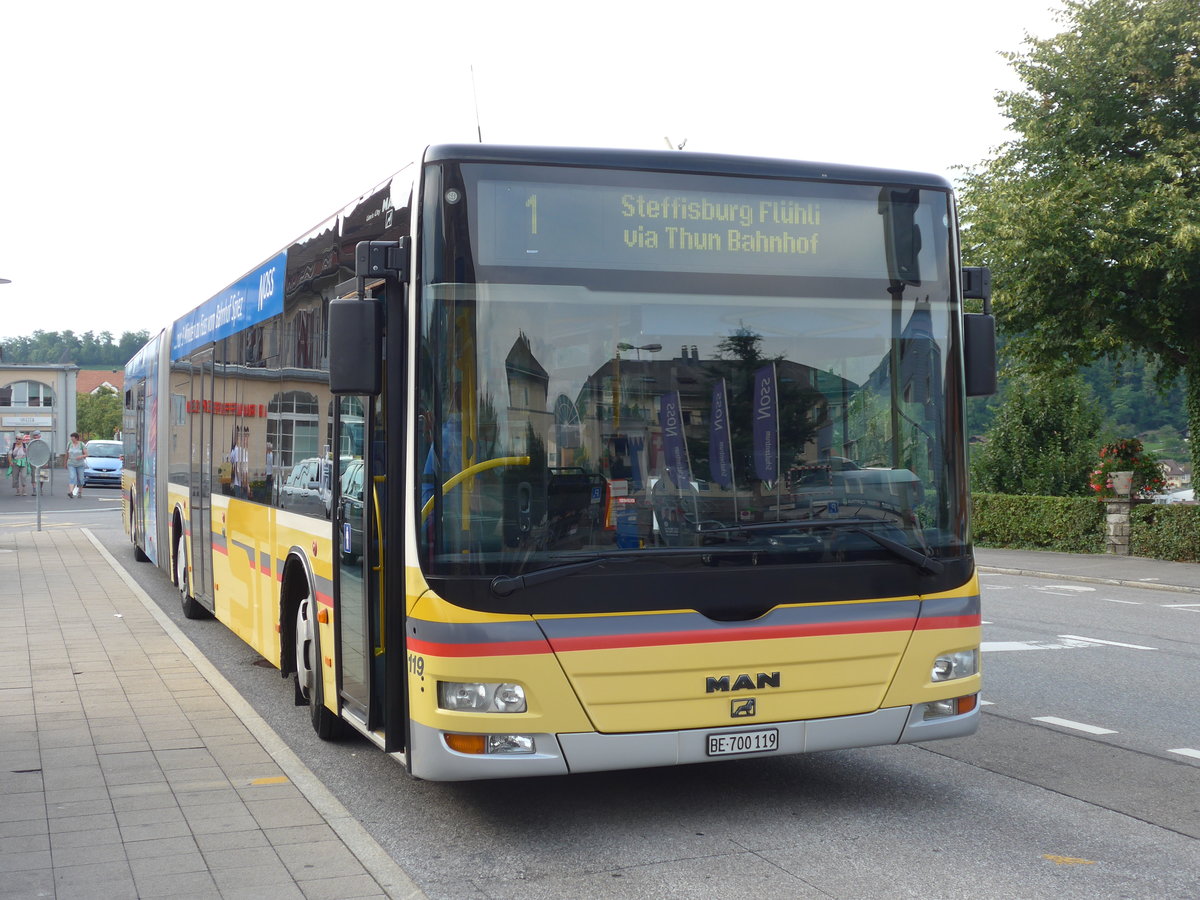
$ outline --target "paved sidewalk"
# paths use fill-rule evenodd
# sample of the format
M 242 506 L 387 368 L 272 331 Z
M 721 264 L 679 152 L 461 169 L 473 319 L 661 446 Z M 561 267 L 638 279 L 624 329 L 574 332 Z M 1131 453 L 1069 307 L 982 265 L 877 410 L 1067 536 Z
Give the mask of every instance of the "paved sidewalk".
M 1200 564 L 1101 554 L 1074 554 L 1036 551 L 978 548 L 974 549 L 977 564 L 981 572 L 1045 576 L 1070 580 L 1189 593 L 1200 593 Z
M 19 530 L 0 535 L 0 723 L 0 898 L 291 898 L 424 897 L 418 888 L 226 682 L 86 530 L 75 528 L 40 532 Z

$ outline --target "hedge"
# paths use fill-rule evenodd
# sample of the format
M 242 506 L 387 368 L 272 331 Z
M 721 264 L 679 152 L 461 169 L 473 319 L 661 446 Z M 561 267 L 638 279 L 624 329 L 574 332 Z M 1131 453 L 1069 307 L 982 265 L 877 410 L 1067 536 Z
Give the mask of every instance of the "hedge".
M 1132 555 L 1152 558 L 1185 562 L 1200 562 L 1200 506 L 1175 504 L 1147 504 L 1135 506 L 1132 513 L 1130 548 Z
M 973 493 L 973 540 L 978 546 L 1080 553 L 1105 553 L 1106 510 L 1104 501 L 1090 497 L 1060 497 L 1026 496 Z M 1135 556 L 1185 562 L 1200 562 L 1200 505 L 1139 503 L 1133 507 L 1131 519 L 1130 552 Z
M 1104 503 L 1092 497 L 1056 497 L 994 494 L 972 494 L 973 508 L 972 529 L 974 542 L 980 546 L 1082 553 L 1100 553 L 1104 551 L 1106 516 Z

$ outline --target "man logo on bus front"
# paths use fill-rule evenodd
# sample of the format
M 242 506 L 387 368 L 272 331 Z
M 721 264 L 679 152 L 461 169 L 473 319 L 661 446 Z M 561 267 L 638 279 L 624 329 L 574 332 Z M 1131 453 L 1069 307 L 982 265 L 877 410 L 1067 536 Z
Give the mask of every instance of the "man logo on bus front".
M 731 717 L 735 718 L 744 717 L 752 717 L 756 715 L 756 699 L 752 697 L 748 698 L 731 701 Z

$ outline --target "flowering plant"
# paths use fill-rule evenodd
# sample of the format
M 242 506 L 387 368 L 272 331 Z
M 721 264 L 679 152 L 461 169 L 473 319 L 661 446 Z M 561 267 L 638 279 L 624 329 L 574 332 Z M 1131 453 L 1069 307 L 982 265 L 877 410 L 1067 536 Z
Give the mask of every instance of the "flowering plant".
M 1131 438 L 1104 445 L 1099 451 L 1100 459 L 1099 464 L 1093 471 L 1090 479 L 1091 487 L 1102 497 L 1107 498 L 1116 496 L 1113 486 L 1112 476 L 1115 471 L 1133 471 L 1132 496 L 1145 497 L 1164 491 L 1166 485 L 1158 459 L 1153 453 L 1145 450 L 1140 440 Z

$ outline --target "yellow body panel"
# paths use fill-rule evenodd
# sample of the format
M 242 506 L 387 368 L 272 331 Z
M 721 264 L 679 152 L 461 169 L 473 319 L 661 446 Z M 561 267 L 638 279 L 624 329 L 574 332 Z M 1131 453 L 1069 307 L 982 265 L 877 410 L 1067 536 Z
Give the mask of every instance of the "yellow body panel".
M 212 500 L 212 526 L 214 535 L 213 574 L 215 609 L 217 617 L 265 658 L 277 664 L 279 660 L 278 607 L 278 589 L 273 572 L 277 551 L 270 508 L 256 504 L 244 503 L 222 495 L 213 495 Z M 217 552 L 223 542 L 225 552 Z
M 867 712 L 879 708 L 907 642 L 908 632 L 828 637 L 793 638 L 562 653 L 562 662 L 597 730 L 606 733 L 697 728 L 729 723 L 732 704 L 748 694 L 757 697 L 756 722 L 786 721 Z M 780 688 L 705 692 L 708 677 L 748 674 L 753 680 L 758 673 L 779 677 Z
M 978 582 L 973 578 L 959 589 L 921 598 L 912 596 L 780 608 L 752 623 L 714 623 L 687 609 L 646 614 L 532 617 L 490 615 L 460 608 L 427 591 L 419 575 L 409 573 L 408 584 L 425 592 L 410 599 L 410 700 L 413 719 L 438 730 L 477 732 L 532 731 L 562 733 L 586 730 L 612 734 L 697 729 L 737 724 L 736 709 L 748 698 L 755 699 L 754 724 L 831 718 L 978 692 L 979 675 L 936 684 L 931 681 L 932 662 L 939 653 L 979 647 Z M 518 682 L 525 687 L 531 711 L 523 716 L 442 711 L 437 708 L 436 681 Z M 945 613 L 921 617 L 938 600 L 948 610 L 973 599 L 975 614 Z M 504 647 L 504 652 L 487 653 L 491 646 Z
M 939 654 L 979 648 L 982 640 L 982 624 L 973 624 L 965 627 L 922 630 L 918 628 L 912 635 L 909 646 L 882 705 L 888 707 L 927 702 L 978 693 L 981 688 L 981 672 L 963 679 L 934 683 L 931 679 L 932 664 Z M 977 575 L 973 575 L 962 588 L 953 591 L 931 594 L 924 597 L 925 602 L 968 596 L 979 597 L 980 589 Z

